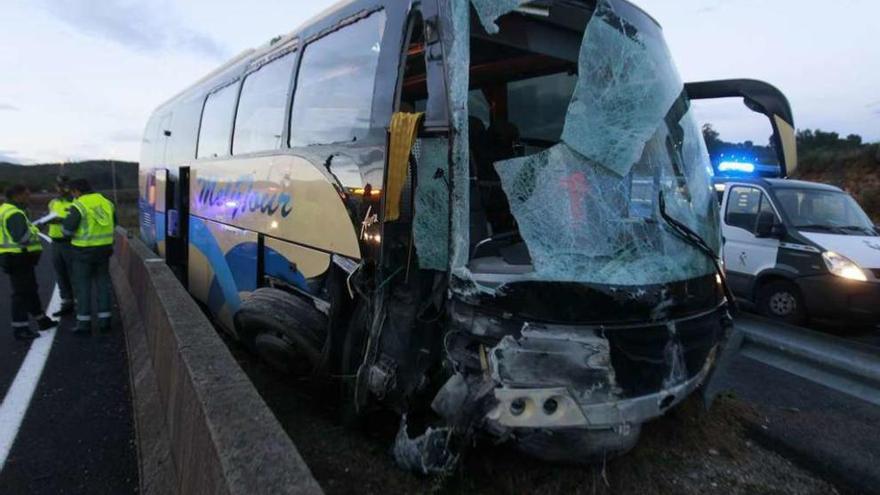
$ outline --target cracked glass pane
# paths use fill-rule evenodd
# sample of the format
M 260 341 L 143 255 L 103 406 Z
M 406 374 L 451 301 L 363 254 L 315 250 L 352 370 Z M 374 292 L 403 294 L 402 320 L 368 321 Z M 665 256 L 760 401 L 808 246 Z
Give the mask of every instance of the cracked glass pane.
M 719 243 L 715 211 L 708 184 L 694 177 L 704 177 L 706 172 L 677 175 L 666 147 L 668 135 L 665 128 L 657 131 L 649 143 L 642 158 L 625 181 L 598 163 L 583 157 L 563 143 L 535 155 L 497 163 L 496 168 L 534 265 L 534 277 L 541 280 L 582 282 L 624 286 L 657 284 L 690 279 L 714 273 L 714 267 L 710 259 L 672 233 L 658 217 L 655 197 L 663 190 L 668 214 L 697 231 L 716 250 Z M 704 164 L 709 159 L 698 156 L 688 163 Z M 684 153 L 700 150 L 700 146 L 686 147 Z
M 499 28 L 495 22 L 500 17 L 516 9 L 531 0 L 471 0 L 471 1 L 486 32 L 490 34 L 495 34 L 499 32 Z
M 417 177 L 415 194 L 414 239 L 420 268 L 446 271 L 448 264 L 449 222 L 448 152 L 448 140 L 443 138 L 423 139 L 418 141 L 417 169 Z
M 627 175 L 632 165 L 639 159 L 647 142 L 683 88 L 659 29 L 654 32 L 638 29 L 617 14 L 608 2 L 601 1 L 586 30 L 579 57 L 579 79 L 567 116 L 562 138 L 565 143 L 582 155 L 606 167 L 620 176 Z
M 702 136 L 660 33 L 652 24 L 635 27 L 616 14 L 604 0 L 587 26 L 580 53 L 576 90 L 567 114 L 561 142 L 532 155 L 494 163 L 521 238 L 525 242 L 532 270 L 521 270 L 522 278 L 628 286 L 663 284 L 711 275 L 716 270 L 712 258 L 680 238 L 660 216 L 659 201 L 662 194 L 667 214 L 699 234 L 716 253 L 720 250 L 717 206 L 711 187 L 711 166 Z M 515 262 L 512 248 L 500 251 L 507 265 Z
M 453 189 L 452 203 L 456 206 L 452 211 L 451 220 L 454 235 L 451 254 L 453 272 L 465 270 L 469 255 L 469 227 L 470 219 L 469 170 L 470 156 L 468 142 L 469 129 L 468 118 L 470 51 L 470 0 L 440 0 L 441 12 L 449 12 L 451 19 L 447 20 L 448 25 L 452 25 L 452 30 L 446 29 L 441 30 L 441 37 L 447 57 L 447 81 L 453 133 L 452 158 L 452 170 L 450 170 L 450 179 Z

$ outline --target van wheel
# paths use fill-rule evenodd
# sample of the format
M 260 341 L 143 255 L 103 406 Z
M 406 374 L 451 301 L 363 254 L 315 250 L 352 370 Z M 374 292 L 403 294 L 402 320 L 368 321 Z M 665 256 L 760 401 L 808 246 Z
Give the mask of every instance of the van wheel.
M 767 317 L 783 321 L 793 325 L 801 325 L 806 322 L 807 316 L 802 297 L 797 286 L 790 282 L 784 281 L 775 281 L 763 285 L 758 291 L 758 307 L 761 314 Z
M 243 344 L 258 355 L 273 368 L 283 373 L 310 373 L 319 363 L 327 326 L 326 317 L 314 307 L 311 302 L 283 291 L 269 288 L 262 288 L 253 292 L 249 298 L 243 302 L 239 311 L 235 316 L 235 325 Z

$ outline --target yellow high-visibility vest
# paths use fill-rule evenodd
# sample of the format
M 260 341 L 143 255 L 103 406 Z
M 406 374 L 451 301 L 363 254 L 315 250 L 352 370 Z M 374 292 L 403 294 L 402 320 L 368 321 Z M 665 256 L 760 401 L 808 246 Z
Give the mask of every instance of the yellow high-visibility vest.
M 20 254 L 25 253 L 40 252 L 42 248 L 37 227 L 32 225 L 25 212 L 16 206 L 10 203 L 5 203 L 0 206 L 0 254 Z M 30 237 L 25 244 L 21 244 L 14 239 L 8 229 L 7 222 L 10 217 L 20 212 L 24 217 L 30 233 Z
M 72 239 L 71 244 L 76 247 L 97 247 L 113 245 L 115 224 L 114 219 L 115 208 L 112 202 L 99 193 L 89 193 L 81 196 L 73 202 L 73 207 L 79 211 L 81 219 Z
M 65 219 L 69 214 L 69 208 L 73 206 L 73 202 L 62 198 L 55 198 L 48 204 L 50 213 L 55 213 L 59 219 Z M 51 223 L 48 228 L 48 233 L 49 237 L 55 240 L 64 238 L 63 229 L 61 223 Z

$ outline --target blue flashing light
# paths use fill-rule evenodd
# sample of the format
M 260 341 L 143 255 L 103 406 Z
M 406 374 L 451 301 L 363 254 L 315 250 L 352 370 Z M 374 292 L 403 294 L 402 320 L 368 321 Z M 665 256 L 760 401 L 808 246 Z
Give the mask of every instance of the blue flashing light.
M 717 167 L 719 172 L 739 172 L 746 173 L 750 174 L 755 172 L 756 166 L 752 163 L 747 162 L 727 161 L 722 161 Z

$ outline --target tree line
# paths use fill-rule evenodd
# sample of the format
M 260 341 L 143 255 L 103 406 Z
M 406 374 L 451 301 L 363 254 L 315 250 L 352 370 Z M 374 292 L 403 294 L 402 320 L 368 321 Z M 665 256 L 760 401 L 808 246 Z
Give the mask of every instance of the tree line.
M 138 164 L 133 162 L 101 160 L 93 160 L 70 163 L 54 163 L 34 165 L 22 165 L 6 163 L 0 163 L 0 192 L 10 185 L 16 183 L 22 183 L 28 186 L 33 192 L 54 191 L 56 177 L 62 174 L 72 179 L 84 178 L 88 180 L 96 190 L 108 190 L 113 188 L 113 166 L 116 170 L 116 188 L 121 189 L 138 189 Z

